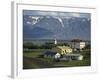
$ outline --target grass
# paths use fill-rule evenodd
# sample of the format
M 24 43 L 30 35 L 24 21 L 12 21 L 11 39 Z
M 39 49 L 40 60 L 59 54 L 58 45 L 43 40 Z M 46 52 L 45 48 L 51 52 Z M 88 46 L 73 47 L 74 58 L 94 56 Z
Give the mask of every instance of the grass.
M 91 55 L 86 53 L 88 52 L 81 52 L 81 53 L 84 57 L 85 58 L 81 61 L 74 60 L 72 61 L 62 61 L 58 62 L 56 61 L 52 58 L 39 58 L 39 55 L 43 54 L 46 50 L 47 49 L 42 49 L 36 50 L 36 49 L 32 51 L 27 51 L 23 52 L 23 58 L 24 56 L 23 61 L 23 68 L 26 69 L 31 69 L 46 68 L 61 67 L 69 67 L 84 66 L 90 66 L 91 64 L 90 58 L 91 60 L 90 56 Z
M 54 65 L 58 65 L 56 64 L 60 65 L 64 65 L 68 67 L 69 67 L 82 66 L 90 66 L 90 60 L 88 60 L 76 61 L 73 60 L 73 61 L 64 62 L 66 61 L 62 62 L 58 62 Z
M 45 50 L 36 50 L 38 51 L 34 50 L 36 51 L 24 51 L 23 54 L 24 56 L 31 57 L 37 57 L 42 54 L 43 54 Z

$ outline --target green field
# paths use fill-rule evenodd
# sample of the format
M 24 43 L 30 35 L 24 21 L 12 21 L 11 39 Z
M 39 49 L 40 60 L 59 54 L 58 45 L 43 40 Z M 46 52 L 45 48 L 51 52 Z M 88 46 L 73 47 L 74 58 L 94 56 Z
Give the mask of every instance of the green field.
M 72 61 L 60 61 L 58 62 L 56 61 L 52 58 L 47 58 L 39 57 L 46 51 L 48 50 L 44 49 L 35 49 L 32 51 L 24 51 L 23 54 L 23 69 L 35 69 L 44 68 L 48 68 L 63 67 L 70 67 L 85 66 L 90 66 L 91 65 L 90 56 L 91 55 L 88 55 L 87 51 L 85 52 L 81 52 L 81 53 L 84 57 L 85 58 L 81 61 L 74 60 Z

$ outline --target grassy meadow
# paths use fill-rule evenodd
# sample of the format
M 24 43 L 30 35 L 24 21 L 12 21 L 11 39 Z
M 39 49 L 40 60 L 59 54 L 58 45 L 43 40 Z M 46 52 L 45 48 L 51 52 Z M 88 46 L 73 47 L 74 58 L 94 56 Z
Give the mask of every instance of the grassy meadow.
M 43 53 L 49 49 L 34 49 L 31 51 L 24 51 L 23 54 L 23 69 L 34 69 L 45 68 L 49 68 L 64 67 L 70 67 L 85 66 L 90 66 L 91 64 L 90 51 L 83 51 L 79 54 L 82 54 L 84 57 L 84 59 L 80 61 L 76 60 L 68 61 L 59 61 L 59 62 L 54 60 L 53 58 L 45 58 L 43 57 Z

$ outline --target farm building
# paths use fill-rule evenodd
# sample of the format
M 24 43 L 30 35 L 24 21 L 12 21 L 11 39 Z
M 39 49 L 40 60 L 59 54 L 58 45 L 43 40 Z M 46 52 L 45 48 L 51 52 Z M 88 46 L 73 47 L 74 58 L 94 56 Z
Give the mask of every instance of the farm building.
M 55 47 L 51 50 L 54 52 L 60 53 L 61 55 L 66 54 L 72 53 L 72 48 L 71 48 L 67 46 L 58 46 L 56 47 Z
M 58 53 L 50 51 L 46 51 L 44 54 L 44 57 L 55 58 L 55 59 L 60 58 L 61 55 Z
M 69 60 L 67 61 L 72 60 L 83 60 L 83 56 L 79 54 L 68 54 L 64 55 L 61 59 L 60 57 L 60 61 L 66 61 Z
M 73 40 L 72 41 L 71 47 L 73 47 L 71 48 L 82 50 L 86 45 L 86 43 L 84 41 L 77 39 Z

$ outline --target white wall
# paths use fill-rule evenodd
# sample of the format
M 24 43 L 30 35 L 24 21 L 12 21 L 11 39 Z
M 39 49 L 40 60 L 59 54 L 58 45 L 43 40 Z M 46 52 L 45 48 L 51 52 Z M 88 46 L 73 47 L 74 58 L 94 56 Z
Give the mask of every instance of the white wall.
M 10 62 L 11 58 L 11 44 L 10 46 L 11 42 L 11 6 L 10 8 L 11 4 L 11 0 L 1 0 L 0 3 L 0 55 L 1 53 L 0 58 L 0 80 L 11 80 L 10 76 L 9 78 L 10 73 L 11 61 Z M 100 35 L 99 37 L 100 31 L 100 22 L 99 24 L 100 18 L 100 4 L 99 6 L 100 1 L 99 3 L 100 0 L 35 0 L 33 1 L 38 3 L 45 4 L 67 4 L 65 5 L 70 4 L 72 4 L 77 5 L 77 4 L 85 6 L 97 6 L 98 10 L 97 9 L 98 14 L 97 16 L 98 22 L 98 26 L 96 26 L 96 27 L 95 31 L 96 30 L 94 34 L 95 34 L 95 40 L 96 42 L 94 46 L 95 46 L 96 53 L 98 53 L 98 58 L 97 56 L 98 60 L 98 69 L 97 73 L 85 74 L 76 74 L 63 76 L 51 77 L 53 76 L 48 77 L 44 76 L 44 77 L 40 79 L 41 78 L 33 79 L 35 78 L 31 79 L 21 79 L 24 80 L 98 80 L 100 79 L 99 75 L 100 75 L 100 49 L 98 48 L 100 48 L 99 44 L 100 46 Z M 26 0 L 21 0 L 24 1 Z M 32 0 L 27 0 L 30 1 Z M 19 80 L 21 80 L 20 78 Z

